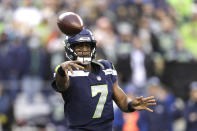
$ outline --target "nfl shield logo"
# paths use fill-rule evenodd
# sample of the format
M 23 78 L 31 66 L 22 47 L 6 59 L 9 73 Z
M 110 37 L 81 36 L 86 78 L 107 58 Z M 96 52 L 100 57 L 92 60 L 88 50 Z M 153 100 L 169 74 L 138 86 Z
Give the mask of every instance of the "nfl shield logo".
M 100 81 L 101 81 L 101 77 L 99 76 L 97 76 L 97 80 Z

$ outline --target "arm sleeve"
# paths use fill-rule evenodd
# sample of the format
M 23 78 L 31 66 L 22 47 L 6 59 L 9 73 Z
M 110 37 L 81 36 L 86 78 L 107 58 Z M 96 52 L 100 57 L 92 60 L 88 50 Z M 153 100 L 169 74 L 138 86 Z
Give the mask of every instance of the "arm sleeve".
M 55 91 L 60 92 L 57 87 L 56 84 L 56 80 L 54 79 L 51 84 L 52 87 Z
M 59 64 L 55 69 L 55 74 L 54 72 L 53 79 L 51 85 L 53 89 L 57 92 L 62 93 L 62 91 L 60 91 L 57 87 L 56 82 L 55 75 L 57 71 L 60 66 Z

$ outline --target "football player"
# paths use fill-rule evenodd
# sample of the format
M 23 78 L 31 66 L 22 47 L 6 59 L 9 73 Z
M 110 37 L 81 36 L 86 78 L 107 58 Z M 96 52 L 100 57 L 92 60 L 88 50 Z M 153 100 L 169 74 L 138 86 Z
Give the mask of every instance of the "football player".
M 64 108 L 65 112 L 65 116 L 68 122 L 69 131 L 112 131 L 112 125 L 114 117 L 113 108 L 113 99 L 121 110 L 125 112 L 132 112 L 138 110 L 146 110 L 152 112 L 154 111 L 146 106 L 152 106 L 156 105 L 154 96 L 143 98 L 142 96 L 134 99 L 131 101 L 119 86 L 118 84 L 117 73 L 112 63 L 107 60 L 95 60 L 96 48 L 96 42 L 91 32 L 87 29 L 83 29 L 80 33 L 76 34 L 77 35 L 67 37 L 65 41 L 65 51 L 68 61 L 62 63 L 56 68 L 55 79 L 52 84 L 52 87 L 57 91 L 61 93 L 63 98 L 65 102 Z

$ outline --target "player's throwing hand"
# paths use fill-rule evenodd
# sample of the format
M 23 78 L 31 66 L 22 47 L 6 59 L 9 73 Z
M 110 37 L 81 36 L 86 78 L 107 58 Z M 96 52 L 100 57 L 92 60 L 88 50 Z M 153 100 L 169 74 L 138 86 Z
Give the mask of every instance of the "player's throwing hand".
M 83 64 L 79 61 L 67 61 L 65 62 L 60 65 L 65 72 L 66 75 L 69 70 L 73 75 L 74 71 L 73 73 L 73 68 L 78 70 L 81 69 L 82 69 L 83 71 L 84 67 L 78 64 Z

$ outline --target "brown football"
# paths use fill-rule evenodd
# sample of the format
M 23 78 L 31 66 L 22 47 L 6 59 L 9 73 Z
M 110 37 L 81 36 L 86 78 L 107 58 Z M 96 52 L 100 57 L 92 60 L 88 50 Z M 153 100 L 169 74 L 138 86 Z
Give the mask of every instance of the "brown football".
M 73 35 L 77 34 L 82 31 L 83 27 L 83 22 L 80 16 L 77 14 L 73 12 L 66 12 L 61 14 L 60 14 L 57 21 L 57 24 L 62 33 L 66 34 L 67 35 Z

